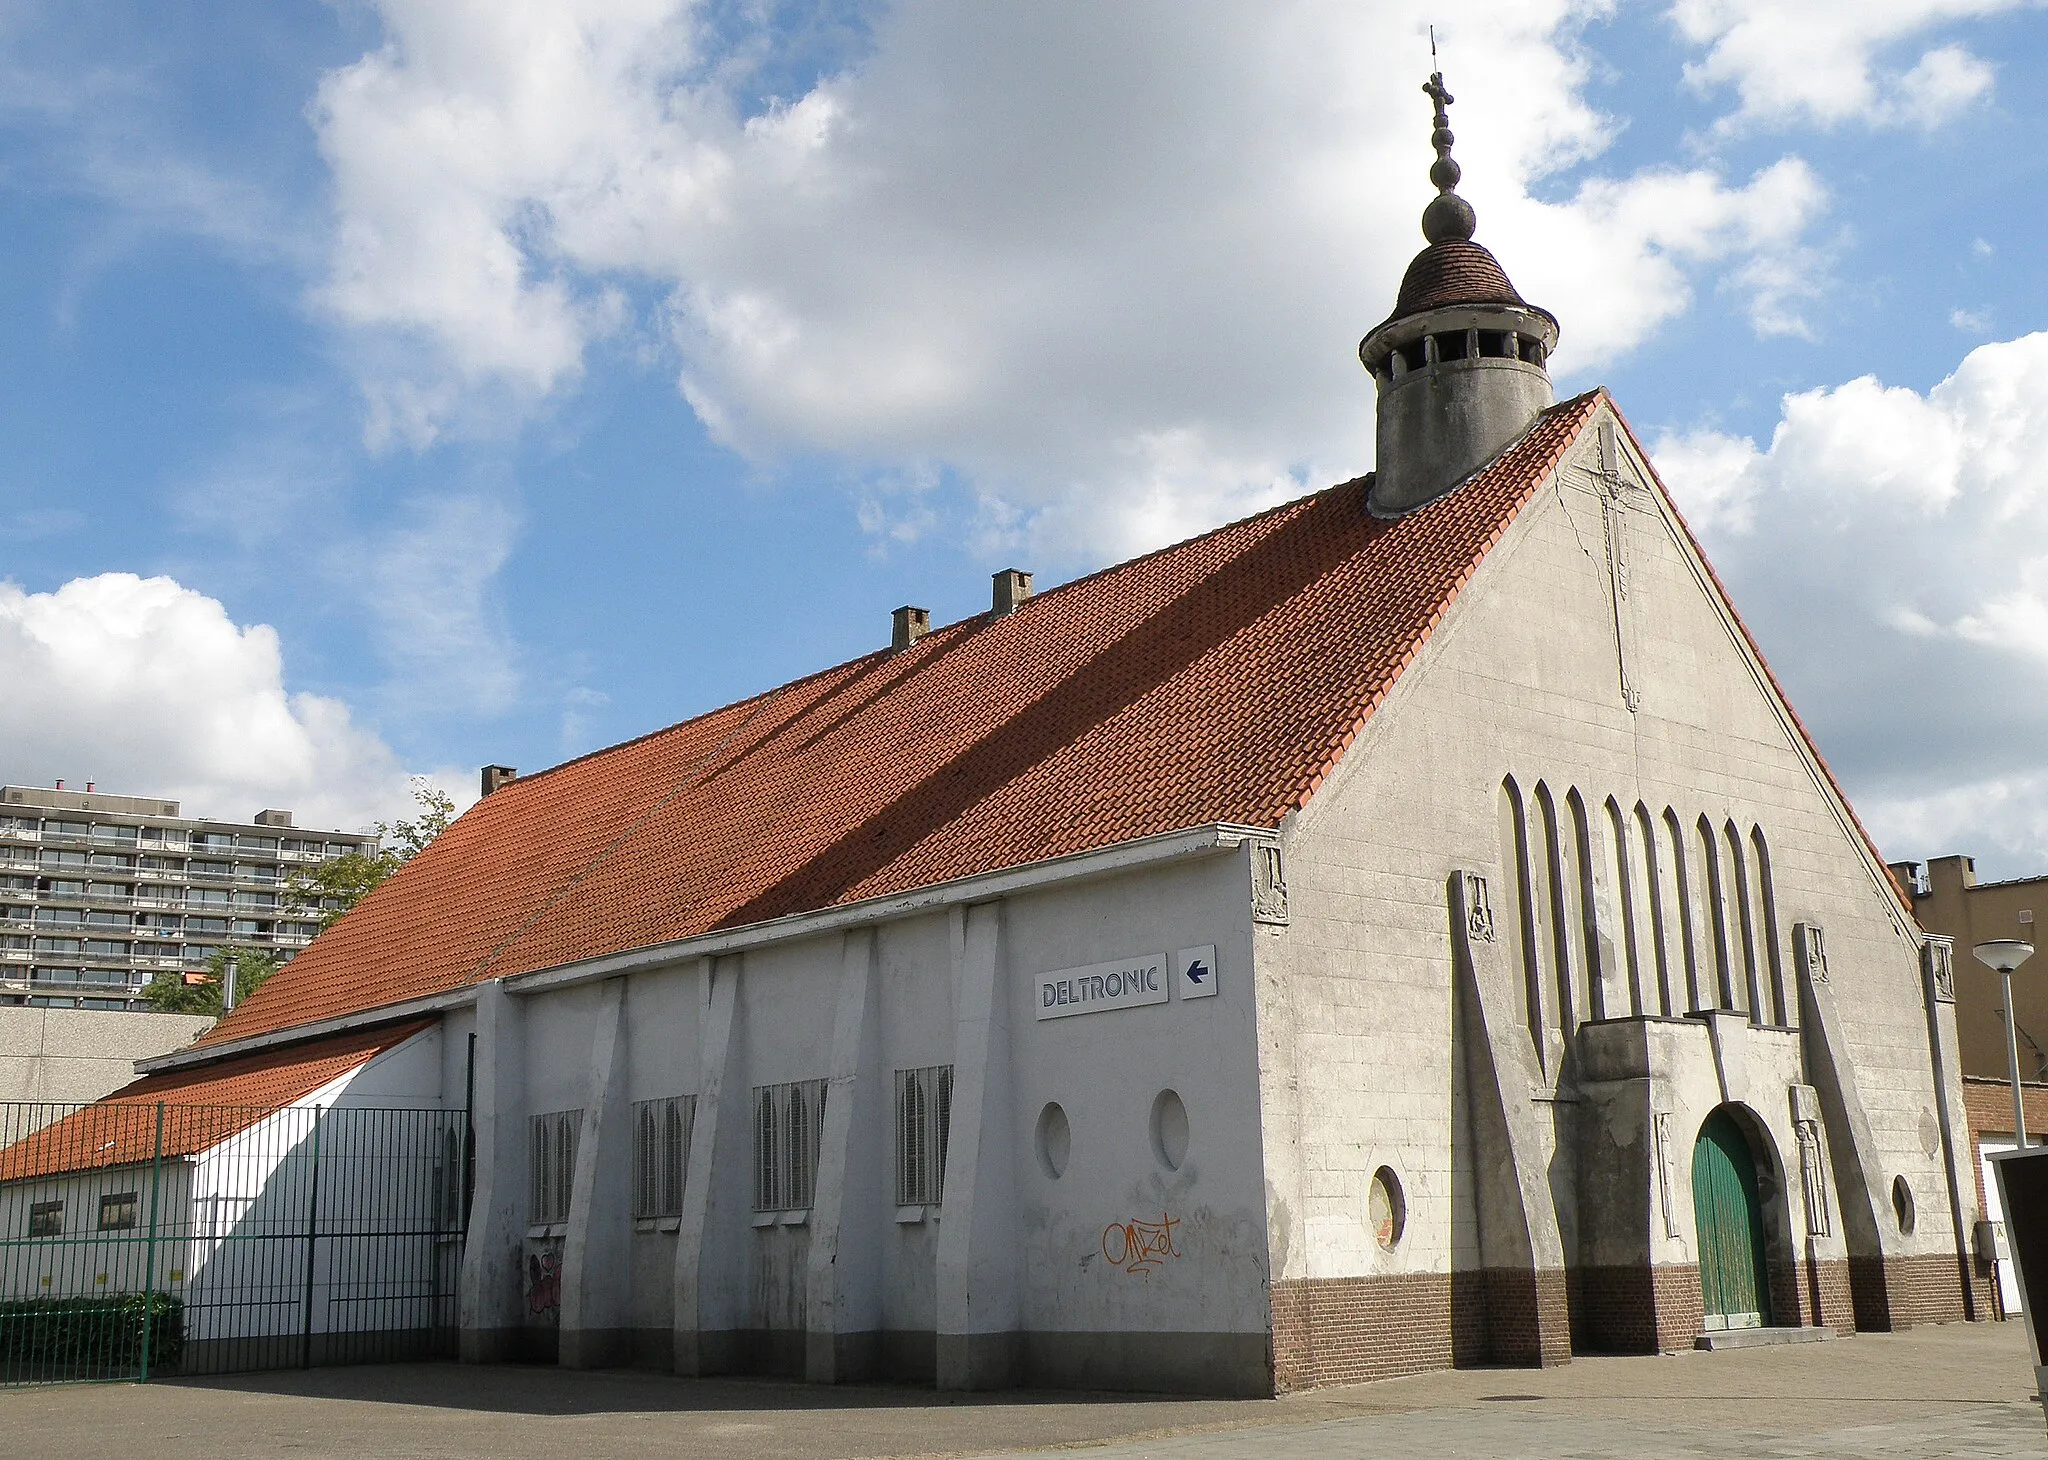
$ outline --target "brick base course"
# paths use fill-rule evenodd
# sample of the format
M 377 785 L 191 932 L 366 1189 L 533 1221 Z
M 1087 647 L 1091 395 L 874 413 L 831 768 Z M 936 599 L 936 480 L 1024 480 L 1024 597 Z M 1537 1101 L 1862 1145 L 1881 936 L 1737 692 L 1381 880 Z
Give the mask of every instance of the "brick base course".
M 1650 1353 L 1689 1349 L 1701 1331 L 1703 1314 L 1697 1267 L 1667 1264 L 1653 1268 L 1593 1268 L 1536 1274 L 1515 1270 L 1281 1281 L 1272 1292 L 1274 1382 L 1279 1391 L 1382 1379 L 1449 1367 L 1550 1365 L 1567 1362 L 1571 1352 Z M 1885 1262 L 1837 1261 L 1773 1264 L 1770 1270 L 1772 1321 L 1780 1326 L 1829 1326 L 1841 1331 L 1897 1328 L 1963 1319 L 1962 1279 L 1954 1259 L 1938 1255 Z

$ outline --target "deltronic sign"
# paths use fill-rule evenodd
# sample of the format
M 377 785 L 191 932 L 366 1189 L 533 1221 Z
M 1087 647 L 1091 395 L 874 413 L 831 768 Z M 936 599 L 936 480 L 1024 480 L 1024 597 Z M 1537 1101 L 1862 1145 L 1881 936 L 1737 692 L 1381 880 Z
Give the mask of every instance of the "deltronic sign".
M 1164 1003 L 1171 997 L 1166 958 L 1162 955 L 1147 955 L 1133 959 L 1053 972 L 1039 976 L 1036 1016 L 1039 1020 L 1071 1016 L 1105 1009 Z
M 1211 946 L 1180 950 L 1171 955 L 1143 955 L 1127 960 L 1051 972 L 1038 976 L 1036 1018 L 1044 1020 L 1119 1008 L 1168 1003 L 1177 984 L 1179 1000 L 1213 996 L 1217 991 L 1215 947 Z

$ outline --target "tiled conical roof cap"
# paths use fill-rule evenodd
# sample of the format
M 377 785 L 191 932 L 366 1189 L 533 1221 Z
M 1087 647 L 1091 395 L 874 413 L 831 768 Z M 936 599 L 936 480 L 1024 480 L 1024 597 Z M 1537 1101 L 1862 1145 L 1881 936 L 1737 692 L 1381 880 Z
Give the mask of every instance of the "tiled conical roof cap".
M 1470 203 L 1454 191 L 1463 171 L 1450 153 L 1455 140 L 1446 108 L 1454 100 L 1437 71 L 1423 89 L 1436 105 L 1431 143 L 1437 154 L 1429 176 L 1440 192 L 1425 209 L 1421 222 L 1428 246 L 1412 260 L 1402 280 L 1393 312 L 1383 324 L 1429 310 L 1464 305 L 1508 305 L 1531 308 L 1511 283 L 1493 253 L 1472 241 L 1477 217 Z

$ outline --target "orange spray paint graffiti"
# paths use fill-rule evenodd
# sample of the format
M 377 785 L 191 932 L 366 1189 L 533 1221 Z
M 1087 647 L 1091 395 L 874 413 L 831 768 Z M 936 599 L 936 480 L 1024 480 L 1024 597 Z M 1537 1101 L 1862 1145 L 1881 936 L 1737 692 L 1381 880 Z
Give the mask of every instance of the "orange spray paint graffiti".
M 1102 1253 L 1108 1261 L 1125 1272 L 1149 1275 L 1167 1261 L 1181 1255 L 1174 1241 L 1174 1231 L 1181 1222 L 1163 1212 L 1158 1222 L 1138 1220 L 1112 1223 L 1105 1227 L 1101 1240 Z

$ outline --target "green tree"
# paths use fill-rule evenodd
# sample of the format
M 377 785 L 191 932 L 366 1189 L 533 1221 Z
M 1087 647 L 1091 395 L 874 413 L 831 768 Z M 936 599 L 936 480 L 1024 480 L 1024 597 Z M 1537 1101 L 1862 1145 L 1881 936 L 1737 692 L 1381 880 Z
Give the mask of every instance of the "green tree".
M 374 824 L 381 844 L 375 853 L 354 852 L 324 862 L 316 867 L 295 870 L 283 886 L 281 901 L 286 912 L 317 917 L 323 930 L 331 926 L 431 842 L 455 819 L 453 800 L 421 778 L 414 778 L 411 791 L 421 813 L 415 818 Z
M 156 1012 L 218 1016 L 222 1013 L 222 991 L 231 959 L 236 969 L 235 987 L 238 1004 L 256 990 L 281 964 L 276 952 L 248 947 L 230 947 L 216 950 L 201 970 L 161 972 L 142 992 L 145 999 Z

